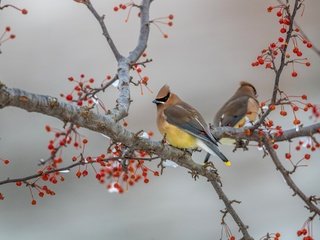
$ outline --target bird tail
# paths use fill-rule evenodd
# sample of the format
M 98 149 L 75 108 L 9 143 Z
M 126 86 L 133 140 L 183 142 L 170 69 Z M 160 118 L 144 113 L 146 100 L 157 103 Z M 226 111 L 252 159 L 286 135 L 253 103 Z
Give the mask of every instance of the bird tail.
M 209 159 L 210 155 L 216 155 L 224 162 L 226 166 L 231 166 L 231 163 L 221 151 L 220 153 L 220 151 L 216 145 L 210 142 L 199 140 L 198 143 L 198 145 L 206 151 L 209 153 L 207 155 L 205 161 L 206 163 Z

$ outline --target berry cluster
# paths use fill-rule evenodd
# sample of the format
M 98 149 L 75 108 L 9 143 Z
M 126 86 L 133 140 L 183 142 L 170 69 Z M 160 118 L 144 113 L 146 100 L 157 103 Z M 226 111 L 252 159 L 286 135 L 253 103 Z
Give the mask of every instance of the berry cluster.
M 313 218 L 311 217 L 312 218 L 308 218 L 308 220 L 304 223 L 302 228 L 301 229 L 297 231 L 297 236 L 302 238 L 302 240 L 314 240 L 314 238 L 312 236 L 312 224 Z
M 51 127 L 48 125 L 45 126 L 46 131 L 54 133 L 54 135 L 53 139 L 49 140 L 48 149 L 50 152 L 50 156 L 49 161 L 43 161 L 42 163 L 50 162 L 50 166 L 54 168 L 57 168 L 59 164 L 63 162 L 63 160 L 61 156 L 62 154 L 62 148 L 71 145 L 76 149 L 81 149 L 83 153 L 84 152 L 85 146 L 88 142 L 87 138 L 82 137 L 78 132 L 79 127 L 71 123 L 70 125 L 65 127 L 65 129 L 61 130 L 56 129 Z
M 5 42 L 9 40 L 12 40 L 16 38 L 16 35 L 14 34 L 9 33 L 11 32 L 11 27 L 9 26 L 7 26 L 3 32 L 0 37 L 0 45 L 1 45 Z
M 281 235 L 278 231 L 277 233 L 269 233 L 261 238 L 259 239 L 264 240 L 280 240 Z
M 95 107 L 101 107 L 105 113 L 107 110 L 103 102 L 95 95 L 101 91 L 103 91 L 110 85 L 109 81 L 113 79 L 112 78 L 111 75 L 107 75 L 105 79 L 101 83 L 100 87 L 96 88 L 92 86 L 95 82 L 94 78 L 92 78 L 86 79 L 85 75 L 81 73 L 79 80 L 78 80 L 72 76 L 68 78 L 68 81 L 72 82 L 76 84 L 71 92 L 65 95 L 66 94 L 61 93 L 60 96 L 64 98 L 69 102 L 75 103 L 80 107 L 86 107 L 89 109 L 91 109 Z
M 133 7 L 138 7 L 138 5 L 137 5 L 131 0 L 130 2 L 126 3 L 125 4 L 121 3 L 113 8 L 114 11 L 117 12 L 121 10 L 127 10 L 128 8 L 128 12 L 125 20 L 126 24 L 129 20 L 131 12 Z M 140 17 L 140 11 L 138 14 L 138 17 Z
M 161 29 L 160 24 L 163 25 L 171 27 L 173 26 L 173 22 L 174 16 L 175 15 L 171 14 L 165 17 L 156 18 L 150 21 L 150 23 L 152 23 L 160 32 L 164 38 L 168 38 L 169 37 L 167 33 L 166 33 Z
M 173 22 L 174 16 L 175 15 L 171 14 L 169 16 L 156 18 L 152 20 L 150 20 L 150 23 L 154 25 L 160 32 L 164 38 L 168 38 L 168 34 L 163 31 L 160 26 L 161 25 L 165 25 L 171 27 L 173 26 Z M 141 7 L 133 2 L 132 0 L 127 3 L 121 3 L 115 6 L 114 6 L 113 10 L 116 12 L 120 12 L 122 10 L 128 10 L 128 12 L 125 22 L 128 22 L 131 12 L 132 8 L 135 7 L 139 9 Z M 139 11 L 137 16 L 139 17 L 141 16 L 141 12 Z
M 291 17 L 289 5 L 281 4 L 282 5 L 268 7 L 267 11 L 271 13 L 274 9 L 278 9 L 277 10 L 276 14 L 279 19 L 280 29 L 280 33 L 286 36 L 279 36 L 277 41 L 270 43 L 268 47 L 262 50 L 261 54 L 257 58 L 251 65 L 254 67 L 264 65 L 268 69 L 275 69 L 275 59 L 280 55 L 285 54 L 285 60 L 284 65 L 292 64 L 292 68 L 291 77 L 297 77 L 299 73 L 295 70 L 294 65 L 295 63 L 304 65 L 308 67 L 311 65 L 307 58 L 299 58 L 303 56 L 302 50 L 299 46 L 299 43 L 303 43 L 307 48 L 312 48 L 312 43 L 305 38 L 300 32 L 299 28 L 294 28 L 293 23 Z M 292 50 L 293 56 L 287 51 L 290 41 L 292 42 Z
M 300 96 L 290 96 L 283 92 L 284 91 L 279 91 L 280 93 L 280 98 L 277 102 L 276 104 L 271 104 L 267 106 L 267 105 L 270 100 L 265 101 L 260 103 L 260 107 L 264 110 L 275 111 L 279 105 L 280 107 L 279 111 L 280 116 L 285 117 L 289 116 L 288 115 L 288 107 L 293 117 L 292 124 L 297 127 L 301 124 L 301 121 L 296 114 L 300 111 L 306 112 L 310 111 L 314 112 L 315 105 L 309 102 L 307 102 L 307 96 L 308 95 L 304 94 Z M 282 130 L 280 126 L 278 126 L 274 127 L 274 123 L 272 120 L 268 119 L 264 122 L 264 126 L 269 130 L 271 130 L 275 131 L 275 136 L 281 136 L 282 134 Z
M 134 83 L 131 79 L 131 83 L 132 83 L 137 86 L 139 85 L 140 87 L 141 95 L 143 95 L 144 94 L 143 89 L 143 85 L 151 94 L 152 92 L 152 91 L 148 86 L 148 85 L 150 78 L 146 75 L 143 76 L 142 73 L 143 71 L 146 67 L 146 63 L 148 63 L 152 61 L 152 60 L 147 58 L 147 54 L 145 51 L 141 56 L 142 60 L 141 60 L 142 62 L 132 65 L 132 68 L 136 74 L 137 74 L 139 79 L 137 83 Z

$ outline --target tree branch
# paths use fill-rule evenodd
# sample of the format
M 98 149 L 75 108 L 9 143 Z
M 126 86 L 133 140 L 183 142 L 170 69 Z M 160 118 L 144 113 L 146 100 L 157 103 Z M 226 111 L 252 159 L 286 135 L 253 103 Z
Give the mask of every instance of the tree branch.
M 128 115 L 131 100 L 130 99 L 130 89 L 129 85 L 130 81 L 130 76 L 129 72 L 132 66 L 140 57 L 146 48 L 149 34 L 150 30 L 149 25 L 149 11 L 152 0 L 143 0 L 140 9 L 140 33 L 138 43 L 134 50 L 130 52 L 128 57 L 124 57 L 120 54 L 111 38 L 109 33 L 104 22 L 104 16 L 100 16 L 95 9 L 91 3 L 90 0 L 86 0 L 84 3 L 98 21 L 102 29 L 104 35 L 109 45 L 113 52 L 118 63 L 118 75 L 119 83 L 118 88 L 120 93 L 117 99 L 117 104 L 114 109 L 109 112 L 114 121 L 118 121 L 122 119 Z
M 134 50 L 130 52 L 128 58 L 129 62 L 131 65 L 135 63 L 140 57 L 143 53 L 147 47 L 147 44 L 150 30 L 149 21 L 149 11 L 152 0 L 142 0 L 142 4 L 140 7 L 140 32 L 137 45 L 136 46 Z
M 270 155 L 272 160 L 275 165 L 277 170 L 279 170 L 288 186 L 293 190 L 294 194 L 294 195 L 298 195 L 305 203 L 310 212 L 313 212 L 320 216 L 320 210 L 311 200 L 312 198 L 305 195 L 295 183 L 290 176 L 290 172 L 288 172 L 282 164 L 271 144 L 272 139 L 269 138 L 269 137 L 265 137 L 263 141 L 264 145 L 266 149 Z
M 298 28 L 301 35 L 304 39 L 309 40 L 308 36 L 307 35 L 303 30 L 301 27 L 300 29 L 300 27 L 296 21 L 295 22 L 295 19 L 293 23 L 296 28 Z M 312 44 L 312 48 L 317 55 L 320 56 L 320 49 L 319 49 L 314 45 L 316 44 Z M 279 4 L 283 4 L 282 5 L 284 4 L 283 1 L 279 0 L 278 0 Z
M 232 203 L 225 194 L 222 189 L 221 185 L 216 181 L 212 180 L 209 177 L 208 179 L 213 187 L 217 193 L 219 197 L 224 203 L 226 207 L 226 211 L 230 214 L 238 226 L 243 236 L 242 240 L 253 240 L 253 238 L 252 238 L 247 230 L 248 228 L 248 226 L 244 224 L 240 217 L 237 213 L 232 206 Z
M 94 163 L 100 164 L 100 162 L 92 161 L 90 162 L 82 160 L 80 161 L 79 161 L 64 167 L 51 169 L 52 170 L 45 171 L 35 174 L 26 177 L 12 178 L 8 178 L 5 180 L 0 181 L 0 185 L 17 182 L 25 182 L 32 179 L 35 179 L 47 174 L 61 172 L 66 170 L 70 170 L 76 167 L 81 165 L 82 166 L 90 164 L 96 164 Z M 153 160 L 158 159 L 158 157 L 144 158 L 134 158 L 128 157 L 130 158 L 122 157 L 111 157 L 101 161 L 105 162 L 117 160 L 123 160 L 128 159 L 149 161 Z
M 100 16 L 92 5 L 90 0 L 86 0 L 84 3 L 97 20 L 102 30 L 102 32 L 106 39 L 118 63 L 122 56 L 119 52 L 112 39 L 104 22 L 105 15 L 101 16 Z
M 298 4 L 300 0 L 295 0 L 294 6 L 293 7 L 293 11 L 291 15 L 289 15 L 290 17 L 290 24 L 287 33 L 285 42 L 287 43 L 284 47 L 281 54 L 280 66 L 276 72 L 275 81 L 274 85 L 272 98 L 271 100 L 271 104 L 275 104 L 276 102 L 277 93 L 278 93 L 280 77 L 282 73 L 283 69 L 285 65 L 286 53 L 288 46 L 289 41 L 290 41 L 293 29 L 293 25 L 294 19 L 298 9 Z M 288 9 L 288 14 L 290 14 L 289 10 Z
M 20 108 L 30 112 L 36 112 L 57 118 L 64 122 L 72 122 L 77 125 L 103 134 L 109 136 L 113 142 L 121 142 L 132 150 L 143 150 L 147 151 L 151 154 L 155 154 L 162 159 L 169 159 L 175 162 L 179 165 L 188 169 L 194 174 L 206 177 L 211 183 L 219 196 L 225 203 L 226 207 L 244 235 L 244 239 L 249 240 L 251 238 L 247 231 L 246 226 L 241 220 L 231 205 L 228 199 L 219 185 L 220 181 L 219 177 L 215 171 L 206 168 L 202 165 L 194 162 L 189 154 L 176 148 L 154 141 L 140 137 L 124 128 L 118 124 L 108 115 L 100 115 L 88 110 L 87 108 L 79 107 L 64 102 L 60 102 L 58 99 L 49 96 L 33 94 L 19 89 L 9 88 L 0 83 L 0 108 L 11 106 Z M 0 185 L 6 183 L 15 181 L 18 179 L 0 181 Z M 83 163 L 77 163 L 62 169 L 69 169 Z M 30 178 L 39 177 L 41 175 L 34 175 Z M 30 179 L 29 177 L 23 180 Z

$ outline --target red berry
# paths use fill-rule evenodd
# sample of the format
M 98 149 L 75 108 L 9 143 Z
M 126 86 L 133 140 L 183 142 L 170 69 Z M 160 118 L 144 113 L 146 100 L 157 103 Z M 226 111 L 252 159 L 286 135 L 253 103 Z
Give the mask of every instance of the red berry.
M 82 175 L 80 170 L 78 170 L 76 174 L 76 175 L 79 179 L 81 176 Z
M 271 104 L 270 106 L 269 104 L 269 108 L 271 111 L 275 110 L 276 106 L 275 108 L 275 105 Z
M 300 97 L 304 100 L 307 100 L 307 95 L 304 94 Z
M 279 42 L 283 42 L 284 40 L 284 38 L 280 37 L 278 39 Z
M 21 13 L 25 15 L 29 13 L 28 12 L 27 9 L 23 9 L 22 8 Z
M 68 94 L 66 97 L 67 102 L 68 101 L 72 101 L 73 98 L 71 94 Z
M 263 65 L 264 64 L 264 60 L 261 58 L 260 57 L 258 61 L 260 65 Z
M 144 183 L 147 183 L 145 184 L 149 183 L 149 179 L 147 178 L 145 178 L 144 181 Z
M 278 11 L 277 14 L 278 17 L 281 17 L 282 16 L 282 12 L 280 11 Z
M 16 36 L 13 34 L 11 34 L 10 37 L 10 39 L 15 39 Z
M 174 15 L 171 14 L 167 17 L 171 20 L 175 19 L 174 18 Z
M 311 156 L 310 154 L 305 154 L 304 157 L 306 160 L 309 160 Z
M 299 109 L 299 107 L 295 105 L 294 107 L 293 105 L 293 111 L 298 111 Z
M 286 33 L 287 29 L 286 31 L 286 28 L 281 28 L 280 31 L 282 33 Z
M 116 13 L 119 9 L 116 5 L 113 9 Z
M 308 68 L 311 64 L 310 62 L 309 62 L 307 62 L 305 63 Z
M 295 71 L 294 71 L 291 73 L 292 77 L 297 77 L 298 73 Z
M 307 48 L 312 48 L 312 43 L 308 42 L 307 44 Z
M 294 125 L 298 125 L 302 122 L 298 119 L 294 119 L 293 123 Z
M 36 205 L 37 203 L 35 199 L 33 199 L 31 203 L 32 205 Z
M 291 159 L 291 154 L 290 153 L 286 153 L 285 155 L 286 159 Z
M 274 144 L 273 147 L 275 150 L 278 149 L 279 145 L 278 147 L 278 144 Z
M 16 186 L 20 186 L 18 187 L 22 186 L 22 182 L 21 181 L 17 181 L 19 182 L 16 182 Z
M 281 110 L 280 113 L 281 116 L 286 116 L 287 114 L 287 112 L 283 110 Z
M 267 9 L 268 12 L 271 12 L 273 10 L 273 6 L 269 6 Z
M 11 29 L 8 25 L 5 29 L 6 32 L 10 32 L 11 30 Z
M 10 162 L 10 160 L 6 159 L 2 161 L 4 162 L 3 163 L 6 165 L 8 165 Z

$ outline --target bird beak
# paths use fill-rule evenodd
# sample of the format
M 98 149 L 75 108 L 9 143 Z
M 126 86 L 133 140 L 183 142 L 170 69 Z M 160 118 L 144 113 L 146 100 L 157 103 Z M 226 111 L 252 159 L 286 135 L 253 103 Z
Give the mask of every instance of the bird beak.
M 163 102 L 159 101 L 156 99 L 152 101 L 152 103 L 157 104 L 163 104 Z

